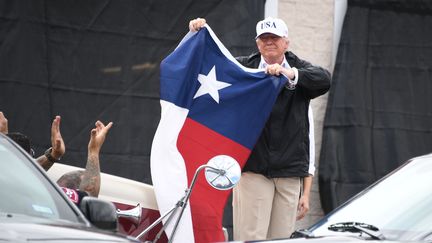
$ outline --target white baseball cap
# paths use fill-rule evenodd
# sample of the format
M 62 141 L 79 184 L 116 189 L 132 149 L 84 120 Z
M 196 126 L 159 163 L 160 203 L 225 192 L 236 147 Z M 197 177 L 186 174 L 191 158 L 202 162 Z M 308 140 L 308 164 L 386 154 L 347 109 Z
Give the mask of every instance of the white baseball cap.
M 255 38 L 257 38 L 262 34 L 267 33 L 271 33 L 281 37 L 288 37 L 288 29 L 284 21 L 280 19 L 276 18 L 268 17 L 263 20 L 259 21 L 256 26 L 256 30 L 257 34 Z

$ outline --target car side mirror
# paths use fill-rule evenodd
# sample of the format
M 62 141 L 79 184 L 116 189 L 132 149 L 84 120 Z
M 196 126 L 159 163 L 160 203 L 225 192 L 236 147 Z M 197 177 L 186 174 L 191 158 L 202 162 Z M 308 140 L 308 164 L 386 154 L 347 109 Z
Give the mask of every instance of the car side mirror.
M 118 227 L 118 222 L 115 205 L 111 202 L 110 202 L 93 197 L 89 197 L 87 196 L 82 199 L 80 206 L 81 210 L 86 217 L 92 224 L 101 229 L 109 230 L 113 231 L 117 231 Z

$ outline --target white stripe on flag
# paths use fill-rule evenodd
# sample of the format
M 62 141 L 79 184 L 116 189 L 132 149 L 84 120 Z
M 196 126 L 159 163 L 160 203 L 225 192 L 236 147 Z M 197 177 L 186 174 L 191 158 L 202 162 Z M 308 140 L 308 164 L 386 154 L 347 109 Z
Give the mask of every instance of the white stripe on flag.
M 177 106 L 167 101 L 161 100 L 161 119 L 156 132 L 152 145 L 150 162 L 153 185 L 157 185 L 154 189 L 157 202 L 161 216 L 174 207 L 177 202 L 184 196 L 185 189 L 187 189 L 187 177 L 184 159 L 177 149 L 177 141 L 178 135 L 187 117 L 188 110 Z M 176 232 L 174 242 L 194 242 L 194 238 L 191 215 L 189 204 L 188 203 Z M 174 218 L 166 230 L 168 238 L 170 238 L 176 218 Z

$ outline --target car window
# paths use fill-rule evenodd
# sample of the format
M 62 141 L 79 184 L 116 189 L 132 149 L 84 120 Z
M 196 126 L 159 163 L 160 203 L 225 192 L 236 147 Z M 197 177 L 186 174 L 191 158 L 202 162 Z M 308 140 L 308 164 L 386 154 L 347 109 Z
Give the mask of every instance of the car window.
M 328 226 L 335 223 L 348 222 L 357 222 L 364 223 L 376 226 L 383 233 L 387 239 L 408 240 L 414 240 L 421 239 L 431 233 L 432 217 L 432 157 L 423 157 L 413 160 L 401 169 L 397 171 L 359 197 L 351 201 L 345 206 L 330 214 L 325 223 L 317 224 L 317 227 L 312 226 L 311 230 L 315 236 L 321 235 L 338 234 L 328 230 Z
M 54 187 L 42 174 L 42 172 L 37 169 L 35 164 L 31 163 L 30 158 L 26 156 L 3 137 L 0 136 L 0 183 L 1 187 L 0 194 L 0 212 L 10 215 L 16 214 L 55 220 L 66 220 L 72 222 L 83 222 L 79 219 L 77 214 Z

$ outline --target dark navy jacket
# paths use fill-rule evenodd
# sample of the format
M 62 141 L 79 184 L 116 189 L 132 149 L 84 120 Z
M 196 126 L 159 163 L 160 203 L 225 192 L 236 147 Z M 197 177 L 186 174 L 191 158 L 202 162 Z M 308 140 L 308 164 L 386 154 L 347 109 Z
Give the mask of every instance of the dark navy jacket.
M 329 90 L 331 77 L 329 72 L 321 67 L 315 66 L 306 61 L 300 59 L 291 52 L 286 52 L 285 57 L 290 66 L 298 69 L 298 82 L 295 89 L 291 90 L 285 87 L 281 91 L 278 97 L 267 122 L 250 156 L 243 169 L 243 172 L 249 171 L 261 174 L 269 178 L 286 177 L 305 177 L 309 175 L 309 128 L 308 111 L 310 100 L 324 94 Z M 237 59 L 242 65 L 252 68 L 257 68 L 261 59 L 260 53 L 255 53 L 249 56 L 237 57 Z

